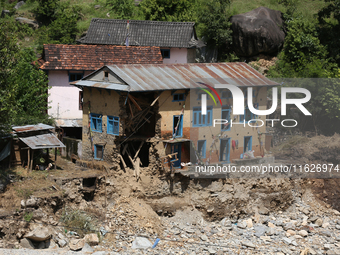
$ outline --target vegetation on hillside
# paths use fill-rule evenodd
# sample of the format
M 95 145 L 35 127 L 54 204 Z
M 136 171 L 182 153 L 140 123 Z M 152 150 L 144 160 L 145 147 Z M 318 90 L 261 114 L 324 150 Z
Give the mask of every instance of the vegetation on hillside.
M 1 56 L 0 81 L 1 85 L 0 110 L 1 123 L 24 123 L 29 121 L 48 120 L 42 109 L 43 105 L 35 102 L 45 102 L 46 98 L 34 97 L 42 91 L 47 91 L 46 75 L 29 65 L 23 65 L 35 59 L 34 52 L 41 55 L 42 45 L 48 43 L 55 43 L 74 44 L 88 28 L 91 18 L 106 18 L 196 22 L 196 29 L 199 37 L 207 42 L 208 47 L 217 49 L 219 54 L 219 61 L 234 60 L 231 37 L 230 16 L 246 12 L 261 6 L 282 11 L 285 23 L 282 28 L 286 33 L 284 47 L 278 55 L 278 60 L 274 66 L 270 68 L 268 75 L 272 78 L 339 78 L 340 50 L 340 0 L 256 0 L 246 2 L 242 0 L 143 0 L 138 4 L 133 0 L 98 0 L 94 1 L 82 0 L 29 0 L 17 10 L 13 8 L 16 3 L 11 3 L 7 0 L 0 0 L 0 10 L 7 9 L 11 12 L 8 18 L 1 18 Z M 316 115 L 329 116 L 340 116 L 337 104 L 340 100 L 339 88 L 333 84 L 320 89 L 315 85 L 306 85 L 306 87 L 319 95 L 314 101 L 315 105 L 314 110 Z M 19 23 L 13 19 L 18 16 L 34 19 L 39 23 L 39 28 L 35 29 Z M 32 92 L 24 94 L 19 89 Z M 324 98 L 331 96 L 332 100 L 328 101 Z

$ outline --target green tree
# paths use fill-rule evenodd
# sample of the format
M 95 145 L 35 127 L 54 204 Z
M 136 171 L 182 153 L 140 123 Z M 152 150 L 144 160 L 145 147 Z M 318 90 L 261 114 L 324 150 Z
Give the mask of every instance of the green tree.
M 40 122 L 48 123 L 49 119 L 46 113 L 47 109 L 48 83 L 46 74 L 35 67 L 30 63 L 36 58 L 33 49 L 20 49 L 16 35 L 11 22 L 3 18 L 0 22 L 1 29 L 0 32 L 0 124 L 1 122 L 0 132 L 9 132 L 11 125 L 32 124 Z
M 10 131 L 10 127 L 11 121 L 12 116 L 16 114 L 15 107 L 12 106 L 15 104 L 15 94 L 17 89 L 17 85 L 15 82 L 15 68 L 18 62 L 19 55 L 19 51 L 17 43 L 17 39 L 14 33 L 12 27 L 7 25 L 10 24 L 7 19 L 1 19 L 0 23 L 0 84 L 0 133 L 6 133 Z
M 144 0 L 140 3 L 139 8 L 145 20 L 165 21 L 180 22 L 191 22 L 196 21 L 196 0 Z
M 207 46 L 217 48 L 219 56 L 219 60 L 225 58 L 225 54 L 229 52 L 228 45 L 230 45 L 232 41 L 232 35 L 230 19 L 231 15 L 230 10 L 230 0 L 202 0 L 201 7 L 198 12 L 199 32 L 204 38 L 207 43 Z
M 39 3 L 38 4 L 32 11 L 34 14 L 38 22 L 43 25 L 48 25 L 53 22 L 56 18 L 56 14 L 59 4 L 60 0 L 35 0 Z
M 340 65 L 340 39 L 339 41 L 340 35 L 340 0 L 326 0 L 324 1 L 330 3 L 318 12 L 318 17 L 320 25 L 319 26 L 319 37 L 321 42 L 326 46 L 329 53 L 329 57 L 333 59 Z
M 107 0 L 106 3 L 106 5 L 110 10 L 114 17 L 114 18 L 119 19 L 130 19 L 134 16 L 136 12 L 136 8 L 134 0 Z
M 76 36 L 78 32 L 77 22 L 81 17 L 81 7 L 77 5 L 70 5 L 70 2 L 64 2 L 60 3 L 57 11 L 55 15 L 56 19 L 49 25 L 49 29 L 48 34 L 52 44 L 53 43 L 70 44 L 75 43 Z

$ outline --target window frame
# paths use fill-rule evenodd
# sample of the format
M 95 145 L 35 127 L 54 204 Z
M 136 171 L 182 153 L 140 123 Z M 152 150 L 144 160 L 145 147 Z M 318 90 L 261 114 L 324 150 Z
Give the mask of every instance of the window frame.
M 229 118 L 227 119 L 229 124 L 228 127 L 229 128 L 224 129 L 223 126 L 224 128 L 224 124 L 221 124 L 221 131 L 230 131 L 231 129 L 231 123 L 230 125 L 231 119 L 231 108 L 225 109 L 222 108 L 227 106 L 222 106 L 221 111 L 221 119 L 225 119 L 223 117 L 223 112 L 229 112 Z
M 175 127 L 174 126 L 175 117 L 179 117 L 179 120 L 180 122 L 178 126 L 178 129 L 176 130 L 177 134 L 176 136 L 173 132 L 173 137 L 175 138 L 179 138 L 183 137 L 183 116 L 182 114 L 180 115 L 173 115 L 173 131 Z
M 194 127 L 201 127 L 212 126 L 213 112 L 213 107 L 211 106 L 207 106 L 207 114 L 203 117 L 203 115 L 201 113 L 201 106 L 197 107 L 195 107 L 193 108 L 192 125 Z M 203 122 L 203 118 L 204 118 L 204 124 L 198 124 L 197 122 L 195 125 L 195 114 L 199 115 L 196 117 L 198 118 L 200 114 L 201 118 L 201 123 Z M 210 113 L 210 119 L 208 119 L 209 114 L 208 113 Z
M 197 143 L 197 147 L 198 155 L 203 159 L 207 158 L 206 157 L 206 140 L 198 140 Z M 202 150 L 200 153 L 199 148 L 199 143 L 202 142 L 203 142 L 203 144 L 201 148 Z
M 102 114 L 99 114 L 91 113 L 90 116 L 91 123 L 90 128 L 91 126 L 91 131 L 95 132 L 102 133 Z M 99 119 L 100 121 L 100 130 L 98 127 L 98 122 L 97 125 L 97 129 L 94 128 L 94 120 L 98 121 Z
M 159 49 L 161 50 L 161 54 L 163 59 L 170 59 L 170 49 Z M 163 56 L 166 55 L 163 53 L 168 52 L 168 56 L 167 57 Z
M 103 160 L 104 154 L 104 146 L 103 145 L 95 144 L 94 145 L 94 159 L 97 160 Z M 101 147 L 102 149 L 102 158 L 98 158 L 97 155 L 97 147 Z
M 175 93 L 174 95 L 173 93 L 173 98 L 172 102 L 178 102 L 185 101 L 185 93 Z M 183 98 L 181 99 L 179 99 L 179 96 L 183 96 Z M 175 99 L 175 96 L 177 96 L 177 99 Z
M 109 134 L 119 136 L 119 131 L 120 120 L 118 116 L 109 116 L 108 114 L 107 119 L 107 134 Z M 114 124 L 117 123 L 118 131 L 118 132 L 115 132 L 114 129 Z M 110 132 L 110 128 L 112 125 L 112 133 Z
M 78 72 L 80 73 L 74 72 L 70 72 L 68 73 L 69 77 L 69 82 L 71 82 L 79 80 L 83 78 L 84 76 L 84 72 Z M 82 78 L 73 80 L 71 79 L 71 75 L 78 75 L 76 76 L 80 75 L 81 77 Z

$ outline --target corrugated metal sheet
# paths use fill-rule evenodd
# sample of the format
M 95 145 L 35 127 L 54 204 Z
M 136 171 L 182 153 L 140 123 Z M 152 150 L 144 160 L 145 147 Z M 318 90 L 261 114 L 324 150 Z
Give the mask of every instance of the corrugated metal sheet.
M 65 147 L 65 146 L 54 134 L 50 133 L 48 134 L 43 134 L 34 136 L 26 137 L 19 137 L 19 139 L 32 149 L 37 149 L 56 148 Z
M 17 126 L 11 128 L 17 133 L 25 132 L 36 131 L 45 130 L 54 129 L 54 127 L 52 126 L 47 125 L 40 123 L 36 125 Z
M 207 63 L 185 64 L 144 64 L 118 65 L 108 66 L 109 69 L 123 80 L 129 86 L 124 89 L 124 85 L 120 85 L 106 82 L 95 82 L 91 83 L 85 80 L 90 76 L 72 84 L 78 86 L 95 87 L 100 88 L 127 91 L 135 92 L 140 91 L 171 90 L 176 89 L 188 89 L 198 87 L 202 87 L 196 82 L 203 82 L 211 85 L 216 84 L 231 84 L 245 87 L 252 86 L 278 86 L 279 84 L 268 79 L 257 71 L 245 63 L 241 62 L 238 63 L 234 62 L 232 63 Z

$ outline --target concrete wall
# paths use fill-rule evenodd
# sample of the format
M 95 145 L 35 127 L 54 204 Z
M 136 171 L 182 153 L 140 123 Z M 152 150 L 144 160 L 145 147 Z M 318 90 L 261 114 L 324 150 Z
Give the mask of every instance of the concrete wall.
M 170 58 L 164 58 L 163 61 L 164 64 L 168 64 L 183 63 L 188 63 L 187 54 L 188 54 L 188 50 L 185 48 L 170 48 Z M 165 47 L 164 49 L 166 49 Z
M 161 120 L 161 137 L 166 140 L 170 139 L 172 137 L 173 129 L 173 115 L 180 115 L 184 103 L 185 103 L 185 107 L 183 119 L 183 138 L 191 139 L 196 147 L 198 140 L 206 140 L 206 157 L 205 161 L 209 158 L 210 162 L 219 162 L 219 155 L 221 139 L 226 138 L 230 138 L 230 162 L 234 159 L 239 159 L 244 150 L 244 136 L 252 136 L 252 148 L 255 152 L 255 156 L 261 156 L 260 144 L 262 141 L 264 145 L 265 135 L 259 135 L 259 133 L 265 133 L 266 129 L 265 125 L 262 127 L 249 127 L 246 123 L 246 128 L 242 125 L 235 125 L 228 131 L 221 131 L 221 126 L 219 125 L 215 127 L 211 126 L 205 127 L 191 127 L 193 122 L 193 114 L 189 109 L 195 106 L 200 106 L 200 100 L 196 100 L 196 95 L 191 96 L 188 94 L 185 102 L 172 102 L 173 98 L 170 91 L 166 91 L 161 94 L 159 102 L 160 103 L 159 112 L 162 117 Z M 256 98 L 254 98 L 254 103 L 259 103 L 259 110 L 263 110 L 266 109 L 266 99 L 267 91 L 265 87 L 260 88 Z M 216 107 L 211 99 L 208 102 L 208 106 L 213 106 L 213 119 L 221 119 L 221 108 L 219 104 Z M 232 99 L 222 99 L 223 105 L 232 104 Z M 238 148 L 232 149 L 232 140 L 238 141 Z M 239 116 L 231 114 L 231 119 L 239 120 Z M 257 117 L 265 122 L 265 116 L 261 116 Z M 183 93 L 185 92 L 180 90 L 175 93 Z M 193 102 L 189 101 L 194 98 Z
M 69 78 L 68 71 L 63 70 L 59 71 L 50 70 L 48 73 L 49 83 L 50 88 L 48 92 L 49 96 L 48 100 L 50 109 L 48 109 L 48 114 L 55 118 L 64 119 L 82 119 L 82 110 L 79 110 L 79 91 L 81 90 L 76 87 L 69 84 Z M 89 74 L 88 70 L 85 75 Z
M 88 160 L 93 159 L 93 155 L 91 143 L 91 136 L 93 140 L 93 144 L 98 144 L 104 146 L 104 160 L 112 163 L 112 156 L 116 151 L 116 146 L 115 142 L 116 136 L 111 134 L 107 134 L 107 116 L 119 116 L 120 111 L 119 104 L 119 94 L 113 91 L 109 92 L 104 90 L 98 90 L 94 88 L 90 89 L 85 87 L 83 93 L 84 98 L 83 117 L 82 150 L 82 158 Z M 89 127 L 89 113 L 102 114 L 102 133 L 92 131 L 90 136 Z M 122 123 L 120 120 L 120 129 L 119 134 L 122 134 Z

